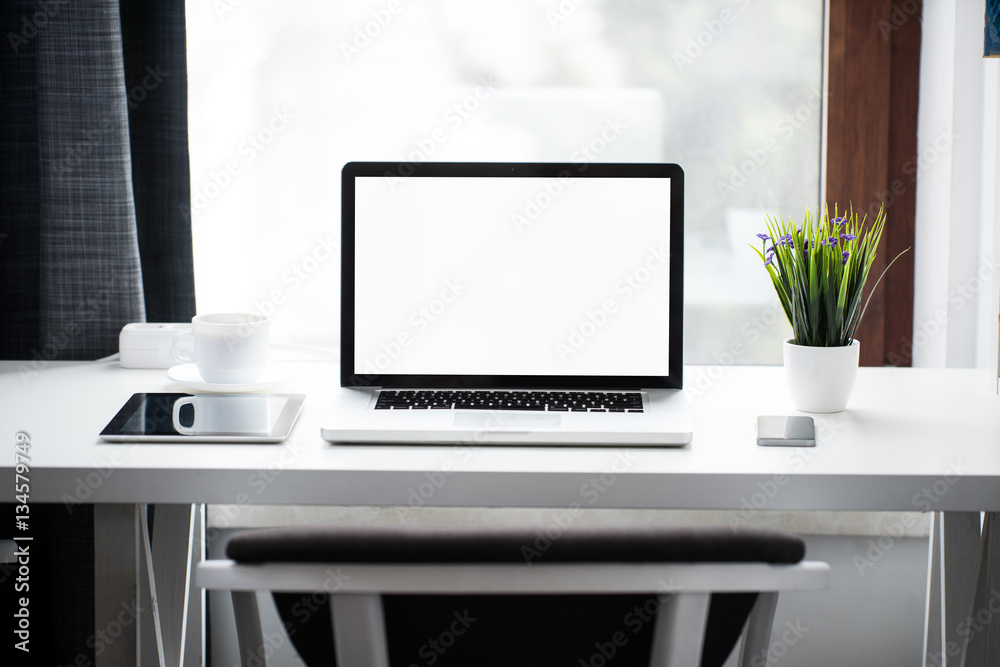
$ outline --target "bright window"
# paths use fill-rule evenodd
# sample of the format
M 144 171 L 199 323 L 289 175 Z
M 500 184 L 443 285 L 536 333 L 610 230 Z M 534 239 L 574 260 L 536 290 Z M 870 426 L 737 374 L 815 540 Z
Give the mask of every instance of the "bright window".
M 339 172 L 349 160 L 667 161 L 681 164 L 686 173 L 685 359 L 691 363 L 780 363 L 781 341 L 789 331 L 758 260 L 747 245 L 763 227 L 763 209 L 800 216 L 819 201 L 823 3 L 680 0 L 589 1 L 375 0 L 369 2 L 190 0 L 188 6 L 192 203 L 198 311 L 250 309 L 274 315 L 273 336 L 281 342 L 337 348 L 339 319 Z

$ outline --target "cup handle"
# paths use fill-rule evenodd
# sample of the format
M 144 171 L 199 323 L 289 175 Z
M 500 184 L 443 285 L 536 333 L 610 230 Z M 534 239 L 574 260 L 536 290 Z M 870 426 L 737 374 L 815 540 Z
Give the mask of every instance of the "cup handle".
M 180 422 L 180 411 L 183 405 L 192 405 L 192 409 L 194 409 L 193 397 L 190 396 L 179 399 L 174 403 L 173 407 L 172 424 L 175 431 L 180 434 L 185 435 L 190 435 L 194 434 L 196 429 L 194 423 L 189 427 L 183 426 Z
M 194 336 L 192 331 L 186 331 L 176 334 L 172 341 L 171 353 L 174 360 L 179 363 L 190 363 L 194 362 L 194 355 L 193 348 Z M 191 352 L 190 356 L 183 354 L 181 347 L 181 341 L 189 337 L 191 341 L 189 348 Z

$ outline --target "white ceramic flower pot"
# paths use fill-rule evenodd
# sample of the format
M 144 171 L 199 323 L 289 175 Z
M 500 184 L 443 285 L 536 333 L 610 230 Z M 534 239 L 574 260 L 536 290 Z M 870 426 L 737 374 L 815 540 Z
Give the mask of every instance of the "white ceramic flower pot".
M 791 338 L 784 340 L 783 353 L 785 372 L 794 407 L 800 411 L 820 413 L 840 412 L 845 409 L 855 382 L 859 361 L 860 342 L 855 339 L 851 345 L 838 347 L 818 347 L 795 345 Z

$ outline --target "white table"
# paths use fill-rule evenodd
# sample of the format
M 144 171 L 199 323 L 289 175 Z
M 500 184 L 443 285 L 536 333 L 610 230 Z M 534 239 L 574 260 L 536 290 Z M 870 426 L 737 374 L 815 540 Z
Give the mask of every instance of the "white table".
M 15 434 L 24 431 L 31 439 L 31 502 L 95 503 L 98 556 L 126 555 L 144 539 L 137 526 L 136 505 L 157 504 L 155 527 L 165 535 L 198 534 L 200 513 L 189 508 L 200 503 L 261 504 L 493 506 L 709 509 L 729 510 L 732 522 L 759 510 L 933 511 L 938 560 L 933 561 L 929 601 L 945 597 L 946 605 L 929 604 L 927 648 L 932 653 L 961 640 L 956 624 L 974 608 L 980 549 L 979 512 L 1000 512 L 1000 405 L 987 374 L 970 370 L 862 369 L 847 412 L 817 417 L 816 448 L 762 448 L 755 445 L 755 416 L 762 414 L 793 414 L 780 367 L 687 367 L 685 381 L 694 408 L 695 436 L 691 446 L 675 449 L 452 446 L 422 447 L 330 445 L 319 438 L 319 424 L 338 390 L 336 364 L 295 361 L 296 378 L 278 390 L 309 394 L 302 415 L 289 440 L 280 445 L 106 444 L 96 435 L 134 391 L 181 391 L 159 371 L 122 370 L 114 363 L 0 362 L 0 437 L 11 444 L 2 468 L 11 480 Z M 98 561 L 96 574 L 109 599 L 98 598 L 98 625 L 120 611 L 122 571 L 128 576 L 128 557 L 105 567 Z M 133 564 L 138 578 L 149 561 L 179 559 L 174 539 L 154 537 L 148 558 Z M 184 580 L 167 577 L 159 601 L 186 602 Z M 164 632 L 183 633 L 181 621 L 162 613 Z M 14 501 L 14 484 L 0 485 L 0 500 Z M 187 626 L 195 633 L 200 621 L 197 610 Z M 978 590 L 991 590 L 992 580 L 983 579 Z M 949 555 L 942 569 L 941 548 Z

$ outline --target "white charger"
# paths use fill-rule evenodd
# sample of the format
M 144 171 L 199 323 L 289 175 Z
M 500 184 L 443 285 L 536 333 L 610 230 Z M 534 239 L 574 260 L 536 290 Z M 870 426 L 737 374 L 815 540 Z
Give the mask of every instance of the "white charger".
M 122 329 L 119 338 L 119 360 L 121 368 L 168 368 L 177 364 L 173 357 L 172 348 L 174 338 L 178 335 L 192 330 L 191 323 L 136 323 L 127 323 Z

